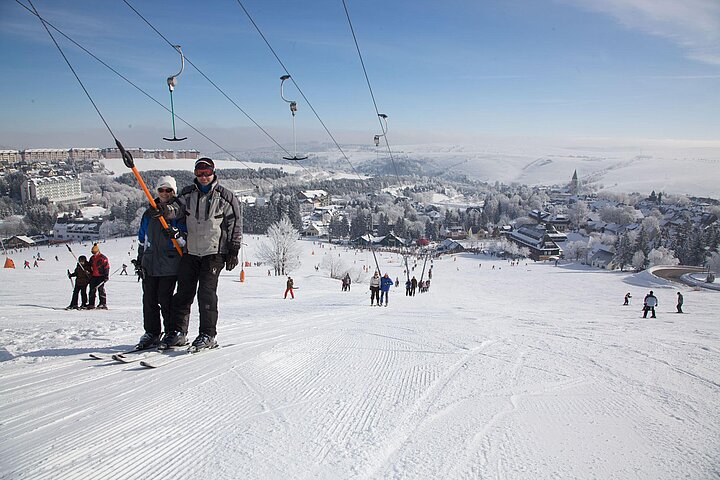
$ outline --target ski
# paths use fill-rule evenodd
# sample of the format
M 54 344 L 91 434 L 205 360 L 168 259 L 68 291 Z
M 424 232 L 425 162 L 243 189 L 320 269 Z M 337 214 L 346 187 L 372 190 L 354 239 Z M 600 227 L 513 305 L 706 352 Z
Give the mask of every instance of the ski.
M 114 357 L 118 355 L 120 356 L 127 355 L 142 351 L 137 349 L 128 350 L 114 353 L 109 353 L 93 352 L 89 353 L 89 358 L 97 360 L 103 360 L 114 359 Z
M 150 360 L 146 360 L 144 359 L 140 361 L 140 365 L 147 368 L 157 368 L 180 360 L 189 358 L 197 354 L 219 348 L 219 344 L 213 347 L 196 350 L 192 346 L 183 352 L 179 352 L 175 355 L 169 355 L 162 358 L 164 356 L 159 356 L 155 357 Z

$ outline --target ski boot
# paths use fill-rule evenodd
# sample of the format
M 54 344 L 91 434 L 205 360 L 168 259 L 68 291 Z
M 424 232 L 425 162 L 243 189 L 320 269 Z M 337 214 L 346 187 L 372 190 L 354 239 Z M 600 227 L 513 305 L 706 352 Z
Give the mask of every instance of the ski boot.
M 178 331 L 173 331 L 165 333 L 165 334 L 158 345 L 158 350 L 165 350 L 169 348 L 177 346 L 181 346 L 187 344 L 186 334 L 182 332 Z
M 158 335 L 146 332 L 140 339 L 138 343 L 135 347 L 136 350 L 144 350 L 152 347 L 157 346 L 160 340 L 160 335 Z
M 201 333 L 192 343 L 191 350 L 196 351 L 208 348 L 213 348 L 217 346 L 217 343 L 214 337 L 204 333 Z

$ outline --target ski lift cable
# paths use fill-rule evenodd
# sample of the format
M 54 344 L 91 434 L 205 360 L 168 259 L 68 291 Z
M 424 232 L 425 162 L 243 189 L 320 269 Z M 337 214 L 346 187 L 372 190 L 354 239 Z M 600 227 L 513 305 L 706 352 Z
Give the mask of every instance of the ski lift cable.
M 196 65 L 186 56 L 184 56 L 185 61 L 190 65 L 217 90 L 232 104 L 249 120 L 259 129 L 277 146 L 288 155 L 290 154 L 273 136 L 258 123 L 241 107 L 221 88 L 211 79 Z M 164 35 L 150 22 L 135 8 L 126 0 L 122 1 L 134 12 L 154 31 L 169 45 L 175 48 L 173 43 Z
M 54 30 L 83 51 L 144 95 L 149 99 L 169 113 L 172 112 L 164 104 L 155 98 L 114 68 L 110 65 L 98 57 L 82 45 L 59 29 L 46 19 L 40 16 L 18 0 L 15 0 L 18 4 L 37 17 Z M 179 115 L 175 116 L 187 126 L 207 140 L 229 156 L 231 158 L 237 161 L 249 169 L 254 170 L 251 166 L 238 158 L 199 129 Z M 256 186 L 254 182 L 250 179 L 251 183 Z
M 330 131 L 317 112 L 300 87 L 297 83 L 294 78 L 290 77 L 290 79 L 308 106 L 316 117 L 324 129 L 353 171 L 361 180 L 364 180 Z M 290 75 L 290 73 L 261 30 L 241 1 L 242 0 L 236 0 L 239 6 L 244 12 L 271 52 L 287 75 Z
M 157 209 L 157 205 L 137 169 L 131 154 L 125 150 L 119 139 L 117 138 L 95 102 L 52 33 L 32 2 L 32 0 L 27 0 L 30 5 L 54 44 L 70 69 L 104 124 L 115 142 L 123 157 L 123 161 L 132 171 L 138 181 L 148 200 L 152 208 Z M 172 242 L 179 255 L 183 256 L 182 249 L 177 240 L 173 238 Z M 168 229 L 169 227 L 165 219 L 161 216 L 159 219 L 164 229 Z
M 377 104 L 375 97 L 363 58 L 350 16 L 346 1 L 347 0 L 342 0 L 343 5 L 351 32 L 354 41 L 361 65 L 376 113 L 377 114 L 381 129 L 383 128 L 383 119 L 386 120 L 387 116 L 380 113 Z M 387 129 L 385 128 L 382 136 L 385 140 L 389 155 L 399 184 L 401 183 L 396 163 L 393 156 L 387 136 Z

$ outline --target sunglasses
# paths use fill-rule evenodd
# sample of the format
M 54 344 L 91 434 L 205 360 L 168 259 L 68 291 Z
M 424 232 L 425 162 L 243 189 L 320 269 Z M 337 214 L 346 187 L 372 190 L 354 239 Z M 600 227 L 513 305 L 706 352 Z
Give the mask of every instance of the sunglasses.
M 160 193 L 173 193 L 174 191 L 173 189 L 169 188 L 159 188 L 156 190 Z
M 211 170 L 197 170 L 199 171 L 195 171 L 195 176 L 198 177 L 210 177 L 213 175 L 213 171 Z

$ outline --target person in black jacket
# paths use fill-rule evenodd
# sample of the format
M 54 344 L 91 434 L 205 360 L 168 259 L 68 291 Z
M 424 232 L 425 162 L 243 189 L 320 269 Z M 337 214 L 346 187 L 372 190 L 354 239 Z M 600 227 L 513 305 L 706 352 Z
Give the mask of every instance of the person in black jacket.
M 143 325 L 145 331 L 135 348 L 141 350 L 156 346 L 159 342 L 162 331 L 169 331 L 171 318 L 171 304 L 177 281 L 181 257 L 174 244 L 165 232 L 159 218 L 153 218 L 153 208 L 148 208 L 142 217 L 138 233 L 138 254 L 134 264 L 140 271 L 143 282 Z M 159 177 L 156 188 L 159 197 L 154 200 L 159 207 L 176 201 L 176 180 L 170 176 Z M 168 221 L 169 226 L 177 229 L 182 233 L 186 232 L 184 218 Z M 185 243 L 181 235 L 178 240 L 181 245 Z M 163 321 L 161 326 L 161 313 Z
M 81 255 L 78 259 L 74 273 L 68 273 L 69 278 L 75 277 L 75 283 L 71 301 L 66 310 L 77 309 L 84 309 L 87 305 L 87 288 L 90 282 L 91 268 L 85 256 Z M 78 307 L 78 296 L 80 295 L 82 304 Z

